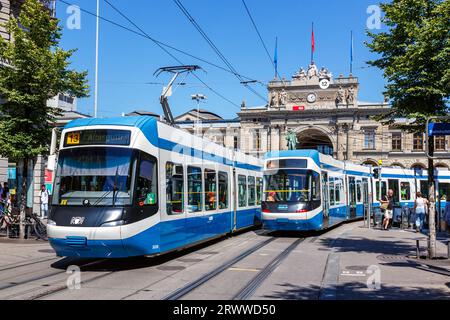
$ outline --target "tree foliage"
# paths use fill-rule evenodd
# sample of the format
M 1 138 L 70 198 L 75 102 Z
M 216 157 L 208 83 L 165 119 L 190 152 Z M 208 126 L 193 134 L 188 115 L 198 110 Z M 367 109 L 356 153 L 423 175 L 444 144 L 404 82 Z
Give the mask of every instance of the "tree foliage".
M 423 131 L 427 117 L 434 115 L 444 115 L 449 112 L 450 76 L 450 0 L 393 0 L 389 3 L 385 3 L 380 5 L 385 14 L 382 21 L 387 27 L 387 31 L 378 33 L 368 32 L 371 42 L 367 44 L 371 51 L 379 54 L 379 58 L 367 63 L 371 65 L 382 69 L 387 82 L 385 94 L 389 96 L 392 108 L 388 113 L 382 115 L 379 119 L 391 124 L 395 117 L 405 117 L 415 119 L 412 128 Z
M 3 101 L 0 105 L 0 155 L 14 160 L 32 158 L 47 151 L 51 134 L 51 124 L 59 114 L 61 110 L 47 106 L 47 100 L 55 96 L 59 93 L 64 93 L 78 97 L 88 96 L 87 72 L 79 72 L 69 69 L 69 60 L 75 50 L 65 51 L 58 46 L 61 35 L 61 29 L 58 25 L 58 20 L 51 17 L 49 10 L 37 0 L 27 0 L 23 3 L 18 19 L 12 17 L 5 25 L 6 30 L 11 34 L 12 41 L 7 41 L 0 37 L 0 60 L 9 66 L 0 66 L 0 96 Z

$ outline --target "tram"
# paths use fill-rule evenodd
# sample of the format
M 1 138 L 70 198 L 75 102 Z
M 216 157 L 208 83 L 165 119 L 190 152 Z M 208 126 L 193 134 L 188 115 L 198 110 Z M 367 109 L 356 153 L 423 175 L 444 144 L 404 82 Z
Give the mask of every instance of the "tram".
M 62 132 L 55 176 L 52 204 L 48 222 L 48 234 L 50 243 L 58 256 L 69 256 L 93 258 L 117 258 L 135 256 L 152 256 L 184 248 L 258 224 L 261 218 L 262 166 L 261 160 L 221 146 L 168 125 L 151 116 L 138 116 L 103 119 L 78 119 L 67 124 Z
M 427 172 L 397 168 L 382 167 L 379 178 L 375 179 L 371 167 L 357 165 L 349 162 L 339 161 L 330 156 L 321 154 L 315 150 L 293 150 L 266 153 L 264 164 L 263 200 L 262 205 L 262 218 L 263 228 L 270 230 L 322 230 L 342 222 L 361 218 L 369 213 L 372 208 L 380 207 L 380 190 L 383 197 L 389 188 L 394 191 L 394 201 L 399 209 L 404 208 L 412 208 L 417 190 L 428 195 Z M 441 218 L 446 204 L 446 200 L 450 195 L 450 170 L 436 170 L 438 209 Z

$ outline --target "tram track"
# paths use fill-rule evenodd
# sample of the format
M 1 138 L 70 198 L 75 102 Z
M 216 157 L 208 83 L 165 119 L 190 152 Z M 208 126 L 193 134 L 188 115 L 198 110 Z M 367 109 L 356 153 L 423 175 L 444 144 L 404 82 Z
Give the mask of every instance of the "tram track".
M 284 250 L 279 254 L 254 277 L 253 279 L 233 297 L 233 300 L 246 300 L 252 296 L 255 291 L 259 288 L 264 281 L 289 254 L 291 252 L 302 242 L 306 239 L 304 238 L 299 238 L 291 244 Z
M 278 238 L 272 237 L 248 249 L 239 255 L 233 258 L 201 277 L 191 282 L 175 291 L 163 298 L 163 300 L 177 300 L 186 296 L 217 276 L 221 274 L 247 257 L 271 243 Z M 249 298 L 263 282 L 288 255 L 291 252 L 306 238 L 301 238 L 296 240 L 274 258 L 236 294 L 233 298 L 235 300 L 241 300 Z
M 60 262 L 63 264 L 57 267 L 65 270 L 61 270 L 45 273 L 45 274 L 33 277 L 29 277 L 23 280 L 19 281 L 11 281 L 7 284 L 0 286 L 0 293 L 6 290 L 25 285 L 30 284 L 56 276 L 66 274 L 66 268 L 71 265 L 77 265 L 80 269 L 92 266 L 104 262 L 106 259 L 91 261 L 87 262 L 83 264 L 74 264 L 78 260 L 74 258 L 66 258 L 64 262 Z M 17 297 L 26 295 L 34 291 L 38 291 L 45 285 L 37 285 L 36 287 L 16 292 L 2 297 L 2 299 L 11 299 Z M 58 279 L 47 284 L 44 286 L 51 286 L 60 283 L 62 279 Z M 65 285 L 57 288 L 59 292 L 60 291 L 67 288 L 67 284 L 63 284 Z M 53 291 L 54 289 L 50 290 Z
M 14 264 L 10 264 L 3 267 L 5 268 L 0 268 L 0 272 L 19 268 L 46 262 L 61 259 L 60 257 L 54 257 L 54 256 L 52 257 L 47 259 L 43 259 L 31 261 L 24 263 Z

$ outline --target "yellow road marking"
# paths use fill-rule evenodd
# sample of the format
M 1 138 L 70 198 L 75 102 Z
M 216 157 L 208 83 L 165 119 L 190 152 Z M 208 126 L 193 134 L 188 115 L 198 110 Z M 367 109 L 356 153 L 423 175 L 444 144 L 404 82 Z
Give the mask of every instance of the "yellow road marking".
M 262 270 L 260 269 L 244 268 L 243 268 L 232 267 L 227 270 L 234 271 L 245 271 L 258 272 Z

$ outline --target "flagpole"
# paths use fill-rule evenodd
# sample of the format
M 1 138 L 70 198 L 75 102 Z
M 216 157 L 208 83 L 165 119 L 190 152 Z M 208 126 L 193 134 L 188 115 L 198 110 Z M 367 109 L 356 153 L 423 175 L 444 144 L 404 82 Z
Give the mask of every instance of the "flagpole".
M 277 78 L 278 72 L 277 67 L 278 69 L 278 65 L 277 48 L 277 36 L 276 39 L 275 45 L 274 60 L 274 68 L 275 73 L 274 78 Z
M 314 41 L 315 43 L 314 34 L 314 24 L 312 21 L 312 25 L 311 42 L 311 64 L 314 60 Z
M 350 55 L 350 74 L 354 73 L 353 72 L 353 31 L 351 31 L 351 38 Z
M 96 27 L 96 41 L 95 62 L 95 82 L 94 103 L 94 117 L 97 117 L 98 103 L 98 70 L 99 50 L 99 4 L 100 0 L 97 0 L 97 6 Z

